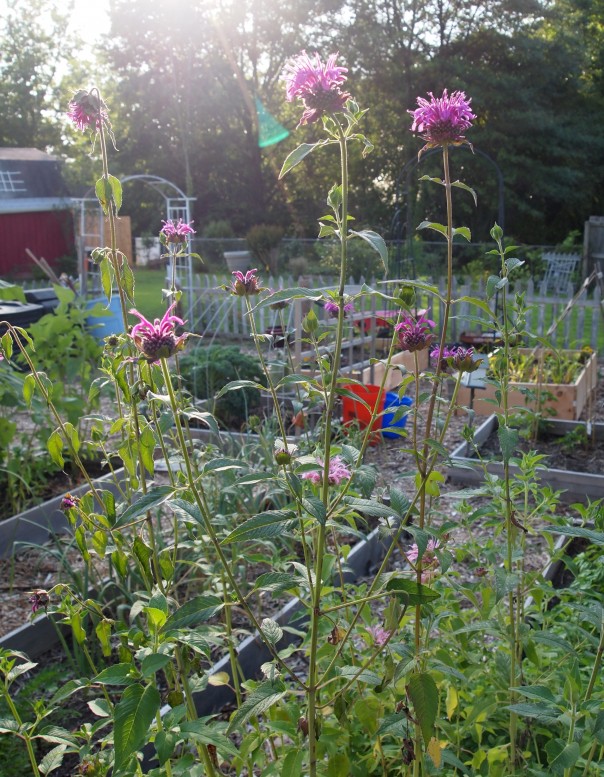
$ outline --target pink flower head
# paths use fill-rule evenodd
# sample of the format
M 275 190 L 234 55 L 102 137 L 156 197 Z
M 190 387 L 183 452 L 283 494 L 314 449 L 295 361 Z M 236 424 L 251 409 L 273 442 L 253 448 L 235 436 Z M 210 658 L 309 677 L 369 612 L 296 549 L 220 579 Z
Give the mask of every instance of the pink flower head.
M 338 485 L 343 481 L 349 479 L 351 475 L 350 471 L 340 456 L 334 456 L 329 463 L 329 472 L 328 479 L 329 485 Z M 317 463 L 322 469 L 303 473 L 300 478 L 311 480 L 315 485 L 320 485 L 323 481 L 323 475 L 324 461 L 317 457 Z
M 387 630 L 382 626 L 378 625 L 376 626 L 371 626 L 366 629 L 371 635 L 376 646 L 381 647 L 385 645 L 389 640 L 394 632 Z
M 472 120 L 476 118 L 470 109 L 471 98 L 466 98 L 464 91 L 454 91 L 450 96 L 445 88 L 441 97 L 436 99 L 430 91 L 430 100 L 421 97 L 417 97 L 418 109 L 407 111 L 413 116 L 412 131 L 420 133 L 422 137 L 428 143 L 419 151 L 420 156 L 425 149 L 439 146 L 469 144 L 463 133 L 472 126 Z
M 441 354 L 440 347 L 436 346 L 431 352 L 431 357 L 440 363 L 439 369 L 445 371 L 448 367 L 459 372 L 474 372 L 480 365 L 480 360 L 474 360 L 474 349 L 460 346 L 450 348 L 446 346 L 443 349 Z
M 43 589 L 35 589 L 31 594 L 28 601 L 32 606 L 32 613 L 36 613 L 38 609 L 42 608 L 46 609 L 50 601 L 50 597 L 47 591 Z
M 128 311 L 140 319 L 140 323 L 133 326 L 130 334 L 136 346 L 149 362 L 157 363 L 161 358 L 168 358 L 183 348 L 187 338 L 187 333 L 177 337 L 174 330 L 177 325 L 183 326 L 185 322 L 180 318 L 171 313 L 177 305 L 176 301 L 168 309 L 161 320 L 155 319 L 153 323 L 149 321 L 140 313 L 134 309 Z
M 166 243 L 185 243 L 187 240 L 189 235 L 195 234 L 195 231 L 190 224 L 188 224 L 180 219 L 176 225 L 171 219 L 166 221 L 161 221 L 164 225 L 159 234 L 164 237 Z
M 232 293 L 238 296 L 244 296 L 255 295 L 264 290 L 259 284 L 259 280 L 256 274 L 259 271 L 256 269 L 252 269 L 244 273 L 240 271 L 233 271 L 232 274 L 234 277 L 230 287 L 224 287 L 229 288 Z
M 421 577 L 421 583 L 428 583 L 434 576 L 439 565 L 439 561 L 435 551 L 440 548 L 439 540 L 430 539 L 424 552 L 421 559 L 422 572 Z M 418 564 L 419 550 L 417 544 L 413 544 L 406 554 L 407 560 L 414 566 Z
M 335 65 L 338 53 L 330 55 L 324 64 L 316 52 L 313 59 L 303 50 L 299 55 L 290 60 L 284 68 L 283 77 L 286 82 L 286 99 L 291 102 L 296 98 L 302 99 L 305 109 L 298 126 L 316 121 L 324 114 L 340 111 L 344 108 L 346 101 L 350 98 L 350 94 L 342 91 L 340 87 L 346 79 L 347 68 Z
M 67 115 L 74 123 L 79 130 L 84 131 L 89 128 L 98 131 L 103 123 L 110 127 L 106 106 L 97 92 L 88 92 L 84 90 L 79 90 L 70 101 Z
M 397 332 L 400 346 L 402 351 L 414 352 L 423 350 L 429 346 L 435 336 L 430 330 L 435 327 L 435 322 L 427 319 L 423 313 L 418 319 L 406 315 L 401 322 L 395 326 L 395 331 Z
M 324 302 L 324 309 L 327 313 L 329 317 L 334 318 L 338 318 L 340 308 L 338 304 L 330 299 Z M 354 311 L 354 303 L 352 300 L 346 301 L 343 307 L 344 316 L 345 315 Z

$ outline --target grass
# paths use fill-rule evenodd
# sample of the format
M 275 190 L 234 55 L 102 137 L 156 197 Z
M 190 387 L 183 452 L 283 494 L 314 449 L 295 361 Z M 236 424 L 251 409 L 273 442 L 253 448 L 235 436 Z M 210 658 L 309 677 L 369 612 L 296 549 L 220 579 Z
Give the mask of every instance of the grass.
M 162 298 L 162 289 L 167 286 L 165 269 L 151 269 L 134 267 L 135 283 L 135 295 L 136 307 L 138 311 L 151 320 L 157 318 L 161 318 L 166 309 L 166 302 Z

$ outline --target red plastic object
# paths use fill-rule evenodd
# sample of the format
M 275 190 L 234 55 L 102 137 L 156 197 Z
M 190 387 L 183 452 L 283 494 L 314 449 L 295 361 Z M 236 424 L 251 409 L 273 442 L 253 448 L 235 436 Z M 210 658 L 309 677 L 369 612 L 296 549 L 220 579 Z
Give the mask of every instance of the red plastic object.
M 353 398 L 348 396 L 342 396 L 342 410 L 343 422 L 345 425 L 356 421 L 361 429 L 365 429 L 369 425 L 373 410 L 376 406 L 380 387 L 372 384 L 360 385 L 349 384 L 343 387 L 357 396 L 359 400 Z M 377 410 L 378 417 L 375 419 L 371 428 L 376 434 L 372 436 L 372 442 L 378 442 L 380 438 L 380 432 L 382 424 L 382 418 L 379 414 L 383 412 L 386 392 L 384 391 L 381 396 L 379 406 Z M 369 409 L 359 401 L 360 399 L 368 405 Z

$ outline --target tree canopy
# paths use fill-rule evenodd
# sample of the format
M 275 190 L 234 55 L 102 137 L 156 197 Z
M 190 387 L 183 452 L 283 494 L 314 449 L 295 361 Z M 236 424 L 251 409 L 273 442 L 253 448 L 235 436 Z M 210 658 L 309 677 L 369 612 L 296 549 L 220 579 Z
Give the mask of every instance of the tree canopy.
M 108 104 L 118 144 L 112 160 L 117 175 L 147 173 L 166 177 L 195 198 L 194 217 L 199 232 L 210 221 L 227 219 L 241 236 L 255 223 L 279 223 L 291 234 L 314 237 L 326 190 L 338 179 L 337 159 L 327 151 L 310 157 L 282 182 L 277 179 L 281 162 L 292 148 L 320 136 L 317 124 L 297 128 L 301 107 L 286 102 L 280 75 L 288 58 L 302 51 L 340 54 L 339 62 L 349 68 L 347 87 L 361 106 L 369 109 L 363 129 L 375 145 L 375 152 L 361 162 L 360 150 L 351 157 L 351 209 L 358 219 L 388 234 L 405 165 L 411 166 L 422 141 L 411 134 L 409 113 L 418 95 L 462 88 L 471 99 L 477 118 L 469 139 L 482 154 L 455 153 L 453 173 L 479 191 L 480 208 L 460 200 L 459 221 L 470 224 L 476 239 L 485 239 L 497 213 L 497 166 L 505 181 L 506 232 L 524 243 L 556 243 L 602 208 L 604 140 L 600 131 L 604 117 L 603 0 L 286 0 L 171 0 L 110 0 L 111 32 L 98 48 L 97 58 L 88 75 L 76 44 L 65 45 L 66 14 L 40 0 L 12 1 L 1 29 L 0 87 L 4 105 L 0 125 L 2 145 L 39 146 L 70 160 L 70 180 L 89 184 L 89 144 L 74 141 L 59 111 L 67 89 L 99 83 Z M 278 145 L 259 149 L 255 98 L 291 133 Z M 433 195 L 417 188 L 413 177 L 413 220 L 439 216 Z M 136 231 L 157 231 L 162 215 L 132 205 Z

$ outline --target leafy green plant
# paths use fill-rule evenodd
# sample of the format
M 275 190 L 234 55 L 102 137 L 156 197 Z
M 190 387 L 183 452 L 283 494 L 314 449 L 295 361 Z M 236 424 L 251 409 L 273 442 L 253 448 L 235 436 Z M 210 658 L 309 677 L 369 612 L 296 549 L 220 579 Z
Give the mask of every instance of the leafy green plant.
M 260 411 L 260 393 L 259 388 L 248 385 L 237 391 L 231 391 L 217 399 L 216 395 L 228 382 L 241 380 L 263 385 L 265 380 L 260 363 L 255 356 L 244 353 L 237 346 L 200 345 L 180 359 L 180 367 L 184 386 L 198 399 L 209 400 L 212 411 L 216 418 L 229 428 L 241 429 L 249 416 Z
M 246 240 L 254 258 L 266 271 L 275 274 L 277 271 L 278 257 L 278 248 L 284 235 L 284 231 L 282 227 L 275 225 L 259 224 L 251 227 L 246 236 Z

